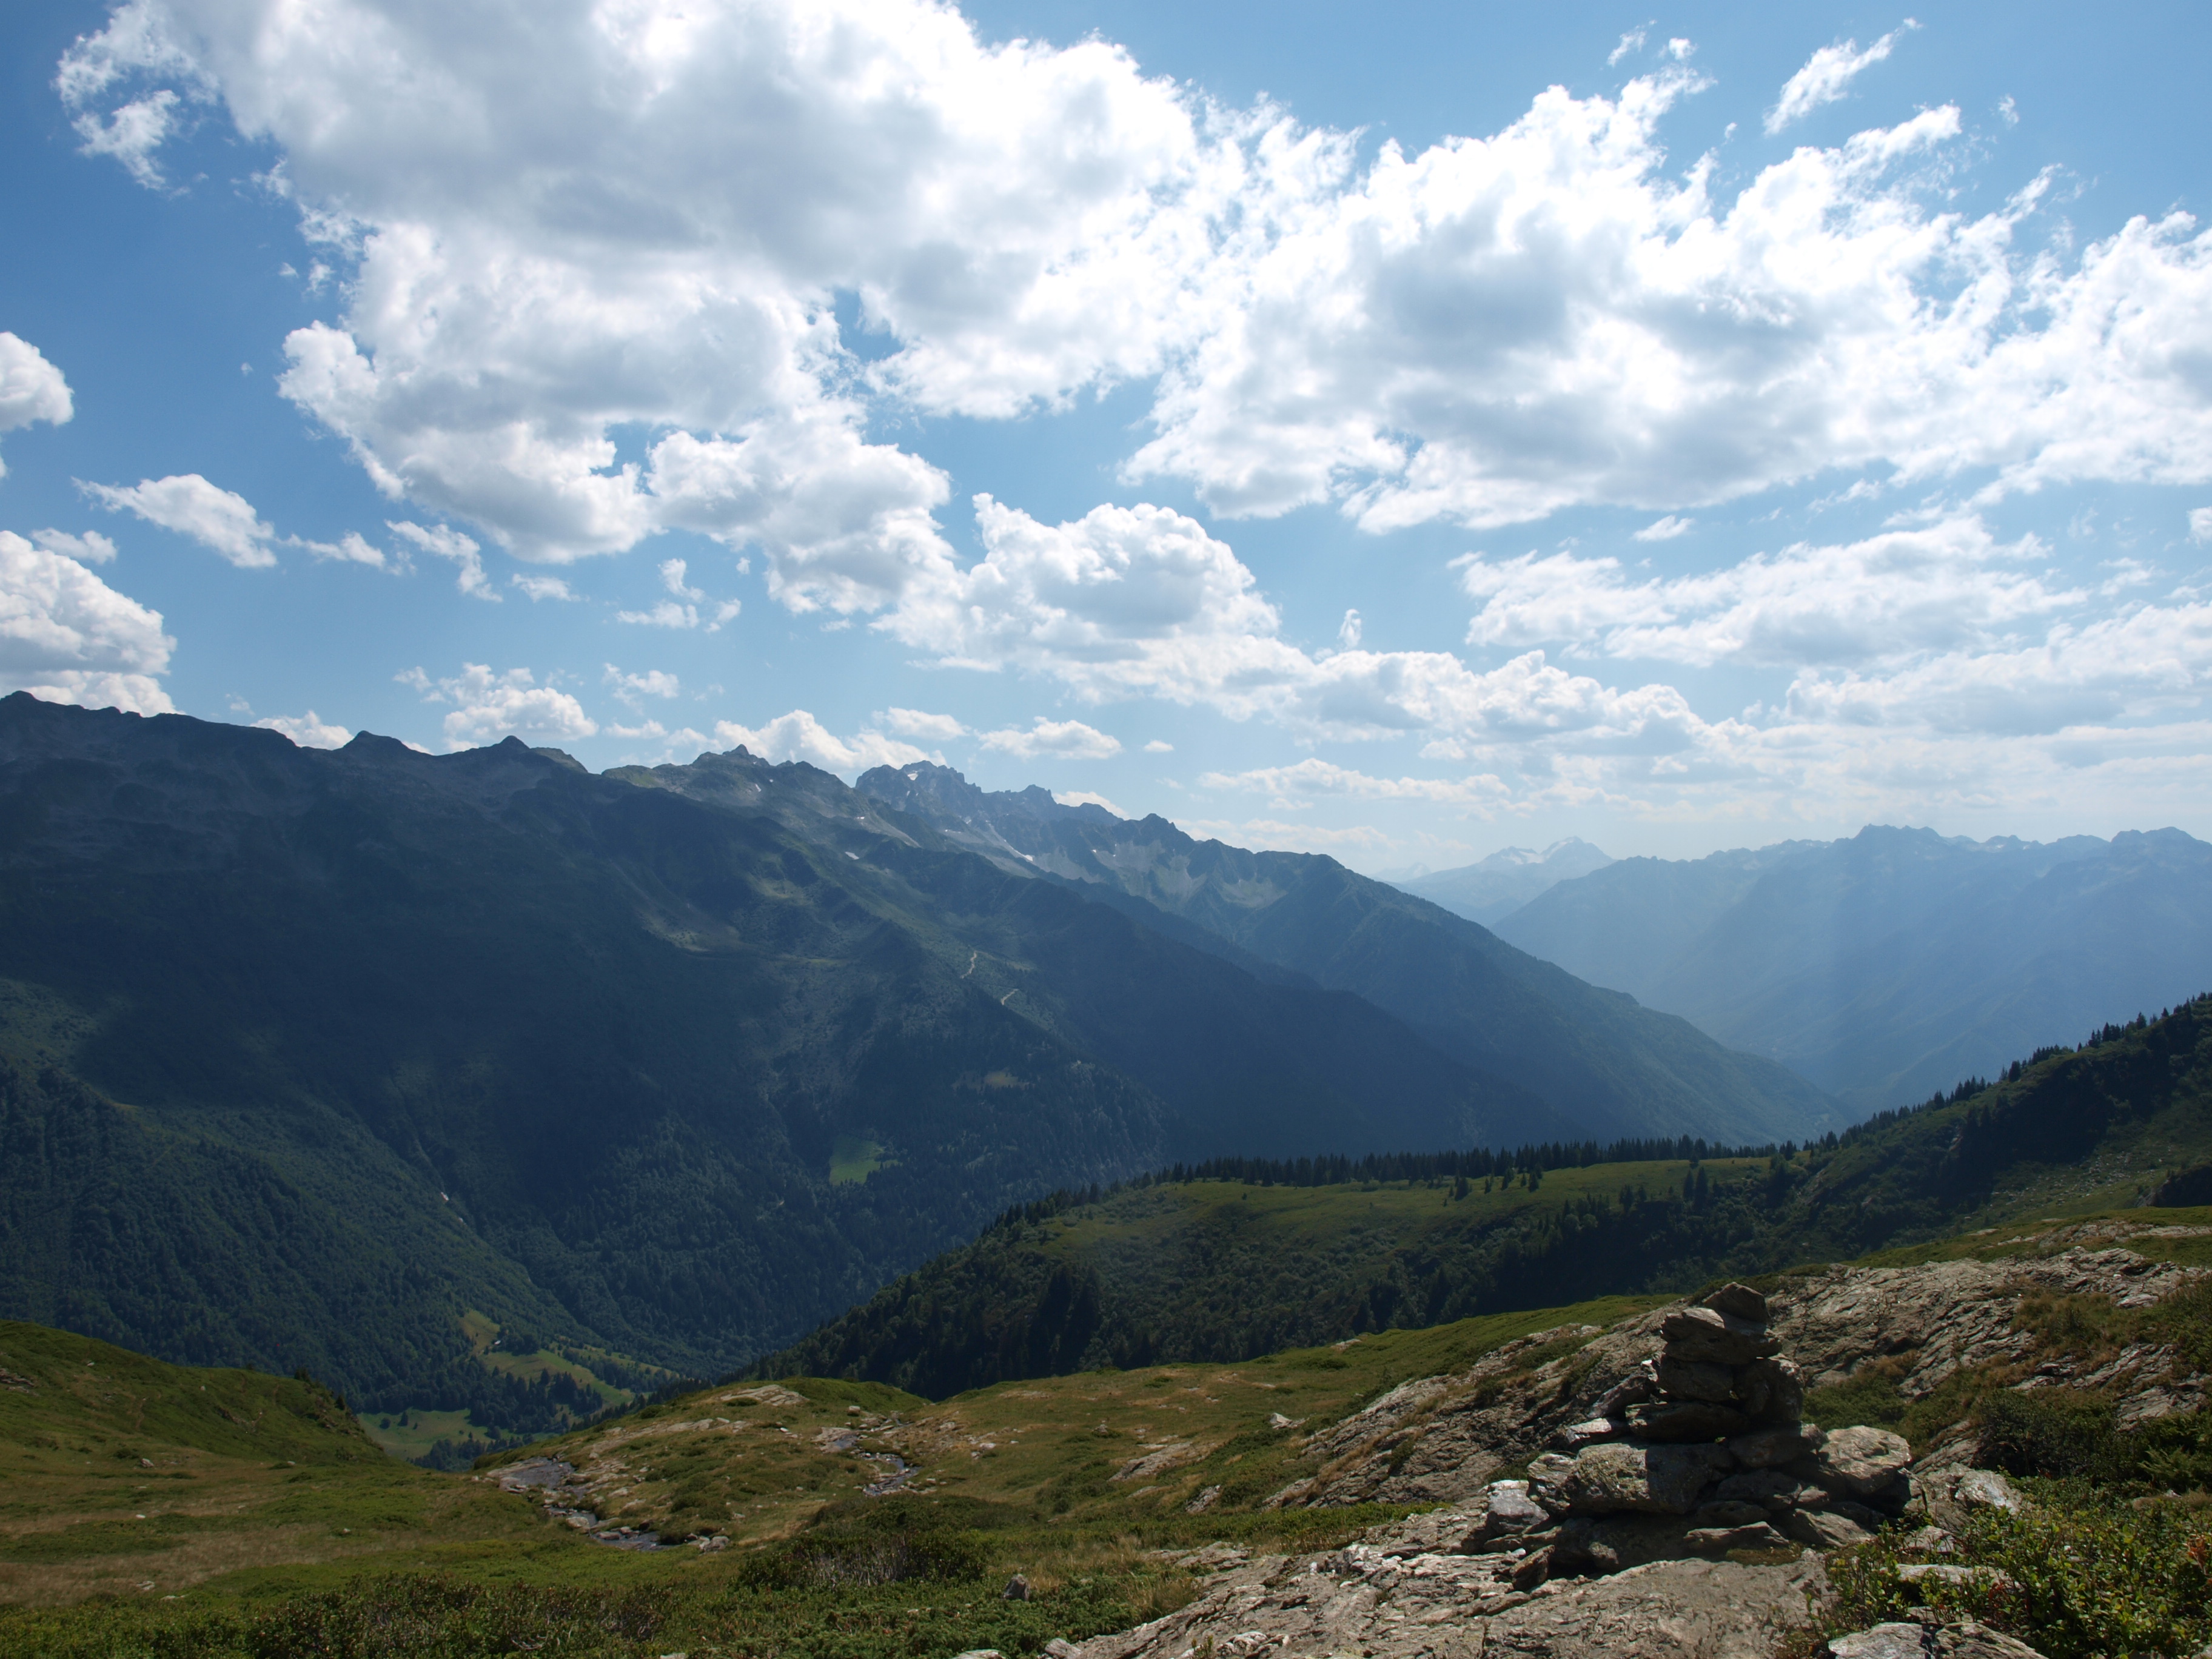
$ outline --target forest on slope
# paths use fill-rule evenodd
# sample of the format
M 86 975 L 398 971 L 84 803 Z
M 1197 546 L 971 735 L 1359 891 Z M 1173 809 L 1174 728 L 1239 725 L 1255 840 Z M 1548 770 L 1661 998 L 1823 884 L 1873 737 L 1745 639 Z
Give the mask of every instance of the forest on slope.
M 1606 1295 L 1678 1291 L 1711 1280 L 1924 1243 L 2026 1209 L 2092 1209 L 2167 1194 L 2175 1203 L 2203 1203 L 2212 1157 L 2212 997 L 2010 1066 L 1996 1081 L 1971 1080 L 1937 1097 L 1810 1144 L 1761 1150 L 1550 1145 L 1511 1154 L 1381 1158 L 1334 1165 L 1244 1160 L 1135 1182 L 1105 1194 L 1068 1193 L 1010 1212 L 969 1245 L 939 1258 L 755 1369 L 757 1376 L 825 1375 L 886 1382 L 935 1398 L 1000 1381 L 1113 1364 L 1239 1361 L 1278 1349 Z

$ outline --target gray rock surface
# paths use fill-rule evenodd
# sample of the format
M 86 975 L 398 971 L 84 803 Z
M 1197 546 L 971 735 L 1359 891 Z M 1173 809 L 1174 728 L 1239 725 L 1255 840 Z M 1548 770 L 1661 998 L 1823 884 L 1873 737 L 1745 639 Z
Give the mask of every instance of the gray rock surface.
M 1592 1580 L 1553 1580 L 1516 1590 L 1512 1580 L 1523 1559 L 1510 1555 L 1390 1557 L 1372 1544 L 1357 1544 L 1327 1556 L 1265 1557 L 1214 1577 L 1194 1602 L 1161 1620 L 1078 1644 L 1062 1659 L 1180 1659 L 1210 1641 L 1213 1653 L 1224 1656 L 1365 1655 L 1368 1659 L 1473 1659 L 1482 1652 L 1547 1656 L 1552 1659 L 1766 1659 L 1780 1632 L 1805 1623 L 1807 1592 L 1822 1586 L 1817 1558 L 1767 1566 L 1723 1560 L 1666 1559 Z

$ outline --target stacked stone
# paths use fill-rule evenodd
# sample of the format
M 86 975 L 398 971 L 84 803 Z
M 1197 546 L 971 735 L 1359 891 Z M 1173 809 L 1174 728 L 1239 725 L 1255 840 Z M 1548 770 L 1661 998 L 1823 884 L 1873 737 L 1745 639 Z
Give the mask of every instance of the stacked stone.
M 1598 1401 L 1599 1416 L 1566 1430 L 1555 1443 L 1565 1449 L 1535 1459 L 1526 1480 L 1493 1483 L 1485 1520 L 1462 1547 L 1481 1552 L 1519 1546 L 1527 1552 L 1522 1575 L 1533 1582 L 1560 1571 L 1607 1571 L 1668 1556 L 1831 1547 L 1856 1539 L 1904 1510 L 1911 1497 L 1909 1447 L 1899 1436 L 1861 1426 L 1826 1432 L 1802 1420 L 1803 1379 L 1768 1330 L 1765 1297 L 1751 1287 L 1734 1283 L 1664 1319 L 1662 1350 Z

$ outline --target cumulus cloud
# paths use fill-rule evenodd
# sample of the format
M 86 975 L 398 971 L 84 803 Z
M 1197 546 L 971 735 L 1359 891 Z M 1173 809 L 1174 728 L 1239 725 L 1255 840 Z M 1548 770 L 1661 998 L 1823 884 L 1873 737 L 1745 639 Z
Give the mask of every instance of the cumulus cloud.
M 166 87 L 188 103 L 217 98 L 242 133 L 275 144 L 304 230 L 352 269 L 343 315 L 289 337 L 284 392 L 347 441 L 380 489 L 471 522 L 523 558 L 559 561 L 629 548 L 659 529 L 685 527 L 763 552 L 770 594 L 792 608 L 890 614 L 957 574 L 936 519 L 950 483 L 923 458 L 868 435 L 872 407 L 1003 419 L 1127 380 L 1155 380 L 1151 436 L 1128 474 L 1188 479 L 1219 514 L 1271 514 L 1331 501 L 1372 532 L 1438 519 L 1488 526 L 1602 502 L 1673 515 L 1836 469 L 1905 479 L 1985 471 L 2002 491 L 2070 479 L 2212 479 L 2212 244 L 2185 215 L 2137 221 L 2079 252 L 2021 246 L 2043 186 L 1976 218 L 1929 184 L 1959 159 L 1960 114 L 1948 105 L 1773 162 L 1725 198 L 1710 159 L 1670 160 L 1660 132 L 1670 109 L 1704 87 L 1683 42 L 1611 98 L 1547 91 L 1503 131 L 1362 160 L 1353 135 L 1301 128 L 1279 109 L 1230 110 L 1139 68 L 1111 44 L 985 46 L 955 9 L 919 0 L 552 2 L 531 15 L 332 0 L 296 27 L 275 0 L 129 0 L 64 60 L 58 82 L 73 111 L 106 121 Z M 1892 48 L 1896 34 L 1816 54 L 1776 106 L 1778 118 L 1815 106 Z M 842 295 L 884 350 L 856 357 L 835 316 Z M 617 456 L 617 428 L 658 434 L 637 459 Z M 678 599 L 637 616 L 689 627 Z
M 280 732 L 299 747 L 329 750 L 343 747 L 351 740 L 354 732 L 343 726 L 322 720 L 312 708 L 302 716 L 271 716 L 253 720 L 255 726 Z
M 2039 568 L 2049 551 L 2032 535 L 2009 545 L 1997 543 L 1978 517 L 1967 517 L 1839 545 L 1798 544 L 1696 576 L 1630 580 L 1617 559 L 1561 553 L 1496 561 L 1471 557 L 1458 562 L 1464 590 L 1484 602 L 1467 635 L 1471 645 L 1513 647 L 1557 641 L 1594 654 L 1664 660 L 1706 666 L 1726 660 L 1770 667 L 1898 660 L 1917 653 L 2000 641 L 2015 629 L 2081 601 L 2081 590 L 2051 585 Z
M 0 433 L 39 422 L 64 423 L 73 418 L 73 396 L 61 371 L 45 358 L 37 348 L 12 333 L 0 330 Z M 5 476 L 4 465 L 0 465 L 0 476 Z
M 848 777 L 878 765 L 901 765 L 921 760 L 942 760 L 939 757 L 872 730 L 863 730 L 847 740 L 830 732 L 810 711 L 794 709 L 755 729 L 726 720 L 715 724 L 714 736 L 726 747 L 742 746 L 754 755 L 774 762 L 799 760 Z
M 2212 542 L 2212 507 L 2191 509 L 2188 517 L 2191 540 L 2200 543 Z
M 563 579 L 516 572 L 510 576 L 510 583 L 522 591 L 533 603 L 549 599 L 566 602 L 574 602 L 579 598 Z
M 149 480 L 127 487 L 93 483 L 79 485 L 86 494 L 112 511 L 128 510 L 146 520 L 198 541 L 241 568 L 271 568 L 278 562 L 270 545 L 276 533 L 244 497 L 215 485 L 198 473 Z
M 422 552 L 453 562 L 457 568 L 457 587 L 464 595 L 497 603 L 502 597 L 493 585 L 482 561 L 479 544 L 475 539 L 447 526 L 425 526 L 410 521 L 387 520 L 387 528 Z
M 85 563 L 105 563 L 113 561 L 117 553 L 116 545 L 111 539 L 96 532 L 71 533 L 49 528 L 33 532 L 30 539 L 41 548 Z
M 604 665 L 603 683 L 612 690 L 614 696 L 634 708 L 641 708 L 643 697 L 673 699 L 681 694 L 679 677 L 662 671 L 650 669 L 641 673 L 624 672 L 611 663 Z M 616 735 L 629 736 L 637 734 L 622 731 Z
M 1122 746 L 1117 738 L 1079 721 L 1051 721 L 1039 715 L 1030 728 L 1008 727 L 980 734 L 983 748 L 1025 760 L 1044 757 L 1064 759 L 1103 759 L 1120 752 Z
M 1805 64 L 1785 82 L 1777 102 L 1765 118 L 1765 131 L 1771 137 L 1817 108 L 1845 97 L 1851 82 L 1866 68 L 1887 58 L 1899 36 L 1896 30 L 1878 39 L 1862 52 L 1853 39 L 1816 50 Z M 1905 28 L 1918 27 L 1908 19 Z
M 1689 518 L 1667 515 L 1633 532 L 1633 539 L 1641 542 L 1659 542 L 1677 538 L 1685 534 L 1693 526 L 1695 520 Z
M 664 588 L 673 596 L 647 611 L 618 611 L 617 620 L 629 623 L 693 630 L 702 626 L 701 602 L 708 600 L 705 592 L 689 584 L 687 561 L 673 558 L 661 562 L 659 570 Z M 742 604 L 735 599 L 707 605 L 705 632 L 714 633 L 740 613 Z
M 174 711 L 156 677 L 167 672 L 176 641 L 163 632 L 161 615 L 113 590 L 80 560 L 0 531 L 0 688 L 28 691 L 42 699 L 149 714 Z
M 451 705 L 442 721 L 448 748 L 456 750 L 496 742 L 512 734 L 535 744 L 552 744 L 595 736 L 599 729 L 574 696 L 554 686 L 538 684 L 529 668 L 516 668 L 495 675 L 487 665 L 464 664 L 460 675 L 433 680 L 419 665 L 395 678 L 417 690 L 428 702 Z

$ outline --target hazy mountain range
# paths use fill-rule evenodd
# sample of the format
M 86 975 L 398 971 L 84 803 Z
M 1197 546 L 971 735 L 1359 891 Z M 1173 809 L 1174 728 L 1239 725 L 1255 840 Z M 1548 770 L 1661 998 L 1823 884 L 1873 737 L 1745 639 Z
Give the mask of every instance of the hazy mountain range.
M 2212 987 L 2212 847 L 2174 829 L 2035 843 L 2002 837 L 1978 842 L 1917 830 L 1872 826 L 1844 842 L 1784 843 L 1685 861 L 1630 858 L 1556 885 L 1493 924 L 1498 936 L 1594 983 L 1624 989 L 1649 1006 L 1679 1013 L 1723 1043 L 1775 1058 L 1863 1112 L 1917 1100 L 2046 1045 L 2075 1042 L 2090 1028 L 2175 1004 Z
M 1558 883 L 1589 873 L 1613 862 L 1607 854 L 1588 842 L 1571 836 L 1540 851 L 1519 848 L 1507 848 L 1473 865 L 1395 879 L 1392 884 L 1471 921 L 1488 925 L 1521 908 Z

